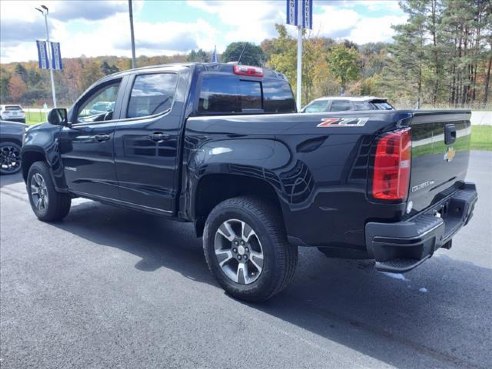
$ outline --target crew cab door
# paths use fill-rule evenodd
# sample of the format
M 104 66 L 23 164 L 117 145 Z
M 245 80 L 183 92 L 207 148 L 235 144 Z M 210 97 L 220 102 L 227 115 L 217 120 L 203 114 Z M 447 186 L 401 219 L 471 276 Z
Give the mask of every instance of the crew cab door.
M 175 210 L 175 204 L 178 187 L 178 179 L 180 143 L 180 135 L 183 119 L 183 107 L 186 94 L 178 91 L 188 91 L 187 80 L 180 71 L 172 70 L 167 71 L 161 69 L 157 71 L 143 71 L 139 74 L 133 76 L 128 85 L 121 114 L 123 119 L 116 124 L 115 131 L 115 156 L 116 170 L 120 188 L 120 200 L 130 206 L 138 207 L 161 214 L 172 215 Z
M 83 195 L 105 199 L 118 199 L 118 190 L 113 150 L 114 140 L 114 127 L 119 115 L 124 89 L 122 88 L 123 78 L 118 78 L 101 83 L 88 91 L 76 102 L 70 113 L 69 119 L 71 123 L 70 127 L 63 127 L 59 140 L 59 147 L 61 159 L 68 188 L 73 192 Z

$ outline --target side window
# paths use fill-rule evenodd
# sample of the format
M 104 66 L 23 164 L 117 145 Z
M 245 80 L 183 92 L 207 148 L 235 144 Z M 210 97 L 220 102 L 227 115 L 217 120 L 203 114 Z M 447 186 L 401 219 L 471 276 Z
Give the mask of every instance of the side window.
M 169 110 L 172 106 L 175 94 L 177 82 L 177 75 L 170 73 L 162 73 L 160 74 L 146 74 L 137 76 L 133 85 L 127 111 L 127 117 L 131 118 L 149 116 L 161 113 Z
M 332 103 L 330 111 L 334 112 L 341 111 L 345 111 L 352 110 L 352 107 L 350 101 L 346 100 L 333 100 Z
M 354 110 L 358 111 L 369 110 L 374 110 L 373 104 L 372 106 L 369 102 L 354 102 Z
M 95 91 L 83 104 L 78 110 L 76 122 L 92 122 L 112 120 L 116 101 L 121 81 L 119 80 Z
M 322 101 L 317 101 L 310 104 L 305 108 L 305 112 L 308 113 L 326 112 L 328 109 L 329 100 L 320 100 Z

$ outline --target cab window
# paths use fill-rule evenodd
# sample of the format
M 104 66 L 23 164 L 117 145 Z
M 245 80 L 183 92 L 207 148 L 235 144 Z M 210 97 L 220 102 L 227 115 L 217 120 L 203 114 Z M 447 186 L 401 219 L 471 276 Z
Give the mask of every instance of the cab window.
M 138 75 L 135 79 L 132 89 L 127 111 L 127 118 L 132 118 L 150 116 L 162 113 L 170 109 L 174 100 L 177 82 L 177 75 L 172 73 L 161 73 L 159 74 L 152 74 Z
M 88 96 L 88 97 L 78 110 L 76 121 L 80 123 L 95 122 L 111 120 L 113 119 L 114 109 L 121 81 L 119 80 L 96 90 L 93 94 Z

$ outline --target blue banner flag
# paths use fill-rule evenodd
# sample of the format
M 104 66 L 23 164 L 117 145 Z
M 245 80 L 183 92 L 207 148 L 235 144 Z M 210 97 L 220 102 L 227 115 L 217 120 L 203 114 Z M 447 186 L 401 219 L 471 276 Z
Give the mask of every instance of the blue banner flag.
M 302 2 L 302 26 L 303 28 L 312 29 L 312 13 L 313 7 L 312 0 L 301 0 Z
M 51 57 L 52 55 L 51 61 L 52 66 L 51 66 L 53 70 L 62 70 L 63 68 L 62 60 L 61 56 L 60 47 L 60 43 L 58 42 L 50 42 L 51 46 Z
M 211 62 L 214 63 L 218 63 L 218 59 L 216 49 L 216 47 L 214 47 L 214 50 L 211 56 Z
M 287 8 L 286 7 L 287 13 L 287 24 L 294 25 L 298 26 L 297 25 L 299 24 L 298 19 L 298 0 L 286 0 L 286 4 Z
M 42 69 L 49 69 L 49 62 L 46 44 L 46 41 L 44 41 L 36 40 L 38 55 L 38 60 L 39 68 Z

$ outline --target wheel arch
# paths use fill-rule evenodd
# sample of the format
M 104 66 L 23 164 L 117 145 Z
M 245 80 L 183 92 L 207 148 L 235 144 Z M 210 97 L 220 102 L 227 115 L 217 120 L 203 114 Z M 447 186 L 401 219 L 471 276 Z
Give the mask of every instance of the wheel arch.
M 33 163 L 38 161 L 42 161 L 47 163 L 46 156 L 46 154 L 41 150 L 32 149 L 28 150 L 24 150 L 22 151 L 21 162 L 23 181 L 27 183 L 27 178 L 29 171 L 29 170 Z
M 227 199 L 242 196 L 249 196 L 261 199 L 267 201 L 274 206 L 281 216 L 283 226 L 285 226 L 280 200 L 273 186 L 264 179 L 234 174 L 222 174 L 214 173 L 203 176 L 198 182 L 192 199 L 191 214 L 195 224 L 195 229 L 197 236 L 202 236 L 206 219 L 214 207 L 221 202 Z M 221 190 L 216 190 L 219 184 Z

